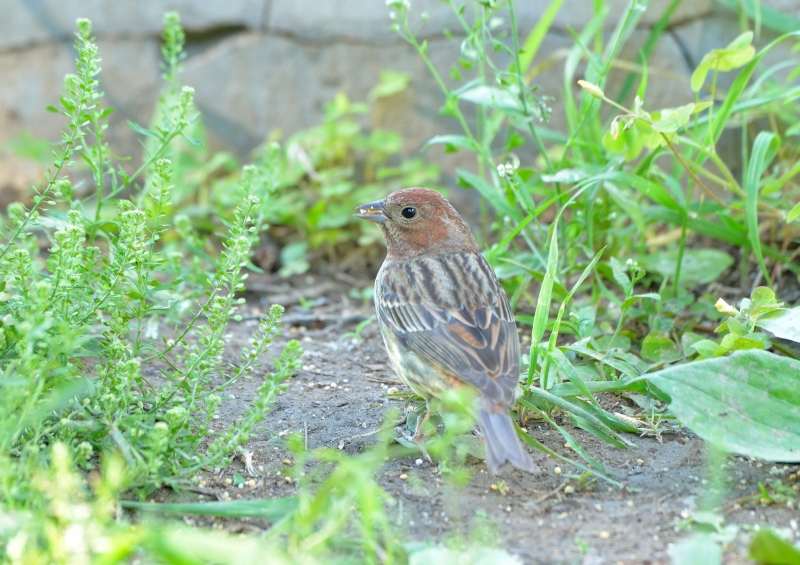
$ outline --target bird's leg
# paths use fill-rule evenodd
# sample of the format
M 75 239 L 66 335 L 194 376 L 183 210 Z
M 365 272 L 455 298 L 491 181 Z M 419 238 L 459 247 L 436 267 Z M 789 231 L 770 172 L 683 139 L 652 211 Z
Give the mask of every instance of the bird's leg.
M 419 419 L 417 421 L 416 431 L 413 437 L 413 441 L 417 443 L 421 443 L 424 438 L 424 427 L 431 415 L 431 410 L 430 405 L 426 404 L 426 410 L 423 416 Z
M 423 434 L 424 427 L 431 415 L 432 410 L 429 402 L 426 401 L 426 410 L 422 417 L 417 419 L 416 430 L 413 436 L 409 434 L 403 434 L 405 439 L 414 443 L 418 446 L 424 457 L 429 463 L 433 464 L 432 458 L 430 456 L 424 446 L 424 432 Z

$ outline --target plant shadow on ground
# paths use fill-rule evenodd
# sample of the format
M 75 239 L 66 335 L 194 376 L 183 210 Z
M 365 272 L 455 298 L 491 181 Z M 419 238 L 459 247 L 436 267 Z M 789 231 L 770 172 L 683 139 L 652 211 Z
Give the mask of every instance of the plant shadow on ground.
M 565 417 L 555 419 L 626 486 L 620 490 L 598 480 L 579 481 L 579 471 L 538 452 L 531 452 L 539 470 L 530 476 L 508 468 L 499 477 L 488 474 L 482 461 L 468 457 L 466 464 L 473 476 L 465 486 L 458 486 L 419 454 L 387 461 L 377 474 L 378 483 L 395 499 L 386 511 L 395 535 L 405 543 L 488 543 L 520 556 L 525 564 L 608 563 L 669 563 L 669 545 L 686 536 L 686 527 L 704 520 L 697 508 L 708 489 L 709 461 L 705 443 L 687 430 L 664 434 L 659 438 L 630 436 L 637 446 L 622 451 L 575 427 Z M 348 285 L 332 286 L 328 278 L 308 276 L 292 280 L 253 276 L 248 286 L 268 291 L 261 295 L 251 291 L 242 312 L 244 320 L 232 328 L 231 351 L 246 343 L 258 316 L 279 293 L 287 306 L 282 337 L 276 343 L 299 338 L 304 348 L 302 368 L 278 397 L 266 419 L 245 446 L 258 476 L 248 475 L 244 456 L 238 457 L 229 467 L 200 475 L 200 486 L 185 491 L 157 490 L 150 499 L 158 502 L 191 502 L 239 499 L 273 499 L 297 494 L 296 481 L 288 479 L 312 468 L 315 462 L 296 470 L 286 439 L 298 433 L 307 449 L 326 447 L 354 455 L 374 444 L 389 414 L 403 412 L 407 400 L 388 393 L 392 387 L 405 390 L 391 369 L 376 324 L 366 325 L 358 339 L 345 335 L 372 314 L 372 307 L 347 297 Z M 760 486 L 779 479 L 787 486 L 796 485 L 800 466 L 768 463 L 733 455 L 720 471 L 727 486 L 720 508 L 727 526 L 717 525 L 717 535 L 727 540 L 726 563 L 752 563 L 746 556 L 750 531 L 766 525 L 785 530 L 798 511 L 783 503 L 764 505 L 757 498 Z M 230 390 L 236 398 L 220 404 L 218 426 L 222 430 L 235 423 L 252 401 L 261 379 L 256 376 L 239 382 Z M 235 533 L 258 533 L 270 525 L 261 519 L 183 516 L 185 524 L 216 528 Z M 555 452 L 574 457 L 560 434 L 545 423 L 533 423 L 532 435 Z M 629 401 L 614 395 L 600 395 L 600 403 L 610 411 L 617 411 Z M 305 296 L 320 296 L 310 309 Z

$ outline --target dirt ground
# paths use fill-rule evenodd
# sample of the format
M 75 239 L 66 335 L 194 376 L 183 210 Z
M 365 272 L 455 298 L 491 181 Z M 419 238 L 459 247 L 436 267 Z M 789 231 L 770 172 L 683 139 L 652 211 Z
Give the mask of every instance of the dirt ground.
M 520 556 L 526 565 L 668 564 L 670 545 L 686 536 L 684 524 L 706 490 L 707 464 L 704 442 L 687 431 L 663 436 L 661 442 L 653 438 L 630 436 L 637 447 L 621 451 L 572 426 L 565 418 L 560 423 L 626 485 L 625 492 L 597 480 L 588 491 L 566 476 L 580 472 L 529 448 L 540 472 L 530 475 L 507 469 L 499 478 L 488 474 L 482 461 L 467 459 L 475 475 L 465 487 L 456 487 L 419 455 L 391 461 L 378 473 L 378 481 L 397 502 L 388 510 L 399 537 L 414 542 L 441 541 L 454 537 L 463 540 L 488 533 L 496 545 Z M 273 302 L 287 306 L 281 343 L 290 338 L 299 339 L 304 349 L 302 369 L 288 384 L 246 447 L 260 475 L 252 487 L 237 488 L 228 483 L 236 472 L 246 477 L 244 463 L 238 456 L 230 467 L 205 476 L 203 494 L 191 493 L 191 500 L 260 499 L 293 495 L 295 487 L 286 481 L 286 435 L 297 432 L 306 435 L 308 448 L 325 446 L 356 454 L 374 442 L 390 408 L 402 413 L 405 401 L 386 396 L 391 386 L 405 391 L 390 367 L 375 322 L 366 327 L 358 340 L 344 334 L 354 331 L 358 322 L 373 314 L 371 305 L 348 297 L 346 290 L 370 284 L 367 280 L 348 283 L 312 276 L 289 282 L 267 277 L 249 280 L 245 320 L 232 326 L 231 352 L 235 355 L 258 323 L 256 316 Z M 780 478 L 784 484 L 796 484 L 799 466 L 768 463 L 741 457 L 730 457 L 724 475 L 729 487 L 723 509 L 726 525 L 736 525 L 726 546 L 725 564 L 747 563 L 747 544 L 752 530 L 768 525 L 797 534 L 800 511 L 785 504 L 755 505 L 745 498 L 758 492 L 758 484 Z M 229 390 L 236 398 L 222 403 L 219 424 L 221 429 L 234 422 L 248 406 L 260 381 L 258 374 Z M 268 525 L 256 520 L 224 521 L 185 517 L 187 523 L 224 528 L 234 532 L 255 533 Z M 555 451 L 573 458 L 561 435 L 544 423 L 533 426 L 532 435 Z M 160 491 L 155 500 L 175 499 L 174 495 Z M 505 492 L 491 487 L 500 481 L 507 485 Z M 611 396 L 604 402 L 627 402 Z

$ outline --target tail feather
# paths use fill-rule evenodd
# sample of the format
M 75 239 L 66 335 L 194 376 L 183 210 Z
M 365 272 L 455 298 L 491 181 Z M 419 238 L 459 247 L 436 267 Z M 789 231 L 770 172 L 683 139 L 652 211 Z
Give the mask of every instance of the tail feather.
M 479 413 L 480 426 L 485 437 L 487 454 L 486 463 L 491 473 L 497 474 L 505 464 L 510 463 L 515 467 L 526 472 L 533 472 L 535 468 L 533 462 L 525 451 L 518 437 L 512 420 L 507 410 L 503 407 L 488 405 L 480 408 Z

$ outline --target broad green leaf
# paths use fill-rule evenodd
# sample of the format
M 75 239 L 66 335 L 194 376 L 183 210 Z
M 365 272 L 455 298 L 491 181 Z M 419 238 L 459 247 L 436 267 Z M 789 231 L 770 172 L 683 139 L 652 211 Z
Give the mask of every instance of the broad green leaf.
M 703 339 L 694 343 L 692 346 L 699 355 L 709 358 L 718 356 L 717 350 L 720 346 L 715 342 L 711 340 L 707 339 Z
M 681 348 L 686 356 L 691 352 L 692 347 L 697 343 L 703 340 L 701 336 L 693 332 L 685 332 L 681 337 Z
M 767 348 L 768 346 L 764 341 L 755 337 L 757 334 L 744 334 L 730 333 L 725 335 L 721 341 L 720 345 L 726 352 L 744 350 L 751 350 L 755 349 L 762 350 Z
M 685 249 L 681 267 L 681 281 L 689 287 L 710 283 L 718 279 L 734 262 L 733 258 L 723 250 L 710 249 Z M 650 273 L 656 273 L 665 278 L 670 278 L 674 276 L 678 253 L 677 249 L 658 251 L 637 257 L 638 262 Z
M 662 109 L 660 118 L 652 124 L 652 129 L 658 132 L 676 132 L 688 123 L 691 116 L 695 109 L 695 103 L 690 103 L 674 109 Z
M 800 565 L 800 550 L 795 547 L 790 543 L 780 538 L 772 531 L 768 529 L 761 529 L 753 537 L 750 547 L 750 557 L 762 565 Z
M 765 47 L 738 73 L 736 78 L 729 89 L 725 100 L 718 110 L 714 115 L 712 124 L 713 134 L 713 141 L 716 142 L 729 122 L 729 117 L 734 110 L 738 100 L 744 91 L 752 75 L 760 61 L 768 52 L 781 42 L 793 37 L 800 37 L 800 31 L 793 31 L 793 32 L 785 34 L 773 41 Z
M 755 48 L 751 45 L 753 37 L 753 31 L 747 31 L 739 36 L 723 49 L 715 49 L 706 54 L 692 76 L 689 84 L 694 92 L 699 91 L 702 87 L 709 71 L 713 69 L 719 71 L 726 72 L 745 65 L 755 56 Z
M 680 359 L 682 355 L 678 346 L 665 333 L 654 331 L 648 334 L 643 340 L 641 348 L 641 354 L 642 358 L 653 363 L 668 363 Z
M 772 461 L 800 462 L 800 361 L 759 350 L 737 351 L 729 356 L 670 367 L 644 377 L 671 397 L 670 408 L 680 421 L 702 438 L 726 451 Z
M 756 326 L 768 331 L 775 335 L 776 337 L 800 343 L 800 306 L 792 309 L 783 309 L 760 316 L 756 322 Z
M 624 153 L 626 160 L 632 161 L 636 159 L 644 148 L 646 136 L 641 133 L 640 128 L 636 127 L 631 127 L 627 128 L 620 128 L 616 133 L 616 137 L 610 130 L 605 133 L 601 141 L 604 148 L 613 153 Z
M 770 309 L 770 307 L 778 307 L 781 305 L 777 302 L 775 292 L 768 287 L 757 287 L 752 291 L 748 311 L 750 315 L 761 313 Z

